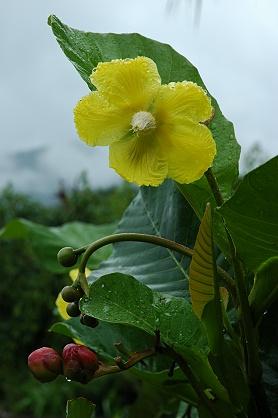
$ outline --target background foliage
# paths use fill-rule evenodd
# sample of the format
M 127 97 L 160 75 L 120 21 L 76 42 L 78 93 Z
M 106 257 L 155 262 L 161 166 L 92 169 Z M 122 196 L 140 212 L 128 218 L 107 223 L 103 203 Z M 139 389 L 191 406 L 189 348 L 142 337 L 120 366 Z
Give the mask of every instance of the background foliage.
M 49 416 L 64 416 L 66 399 L 75 395 L 80 385 L 76 384 L 61 385 L 61 379 L 50 385 L 39 385 L 31 376 L 26 366 L 26 358 L 33 349 L 45 345 L 53 345 L 59 347 L 66 341 L 52 333 L 47 333 L 48 329 L 58 317 L 54 309 L 57 294 L 65 284 L 69 284 L 68 276 L 65 270 L 62 274 L 56 274 L 45 269 L 33 248 L 30 239 L 19 240 L 1 239 L 1 277 L 6 279 L 1 281 L 0 289 L 1 307 L 0 338 L 0 400 L 0 409 L 12 412 L 31 412 L 34 417 Z M 83 173 L 74 186 L 70 190 L 60 189 L 57 195 L 57 204 L 50 206 L 42 204 L 35 199 L 15 191 L 12 186 L 8 186 L 0 193 L 0 228 L 17 218 L 21 218 L 48 226 L 56 226 L 73 221 L 81 221 L 97 225 L 115 222 L 121 217 L 123 211 L 133 197 L 135 190 L 125 183 L 121 186 L 103 190 L 94 191 L 89 185 Z M 120 389 L 120 384 L 115 384 L 115 394 Z

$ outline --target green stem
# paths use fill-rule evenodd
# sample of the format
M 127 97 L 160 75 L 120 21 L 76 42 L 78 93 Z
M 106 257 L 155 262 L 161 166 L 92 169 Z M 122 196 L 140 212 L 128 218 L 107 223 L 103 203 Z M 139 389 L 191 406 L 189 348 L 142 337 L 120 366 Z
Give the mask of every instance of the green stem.
M 211 415 L 215 418 L 220 418 L 215 408 L 214 401 L 208 398 L 205 393 L 205 388 L 202 387 L 202 384 L 197 378 L 184 358 L 172 348 L 169 346 L 161 347 L 161 351 L 172 358 L 179 366 L 182 371 L 189 381 L 196 393 L 199 398 L 200 402 L 207 408 Z
M 205 173 L 207 180 L 215 199 L 217 206 L 222 206 L 222 205 L 224 202 L 224 200 L 219 188 L 219 186 L 216 178 L 213 173 L 211 168 L 208 168 L 208 169 Z
M 257 340 L 256 329 L 253 322 L 252 315 L 248 299 L 247 290 L 245 284 L 245 277 L 241 261 L 238 257 L 236 248 L 229 232 L 223 220 L 230 248 L 231 258 L 234 269 L 237 294 L 239 304 L 241 327 L 243 331 L 244 344 L 247 357 L 246 360 L 246 366 L 249 386 L 257 406 L 258 411 L 261 411 L 264 407 L 268 418 L 271 417 L 267 403 L 265 394 L 262 383 L 262 368 L 259 355 Z M 206 177 L 215 199 L 217 205 L 220 206 L 224 203 L 217 181 L 213 174 L 212 170 L 209 168 L 206 173 Z
M 249 303 L 248 298 L 247 292 L 245 284 L 245 278 L 243 268 L 241 262 L 237 259 L 236 249 L 234 245 L 231 236 L 227 230 L 228 239 L 230 243 L 231 253 L 233 265 L 234 266 L 236 283 L 240 311 L 239 313 L 243 328 L 247 355 L 247 372 L 250 384 L 253 384 L 261 380 L 262 370 L 258 351 L 256 334 L 256 330 L 253 323 L 252 314 Z
M 136 233 L 121 233 L 117 234 L 114 234 L 100 239 L 88 245 L 75 250 L 74 251 L 75 255 L 80 255 L 84 252 L 80 265 L 79 270 L 81 273 L 85 273 L 85 269 L 89 258 L 94 252 L 102 247 L 113 243 L 120 242 L 127 242 L 131 241 L 140 242 L 150 243 L 156 245 L 164 247 L 177 252 L 185 256 L 192 257 L 194 252 L 192 249 L 176 242 L 168 239 L 153 235 Z M 230 292 L 234 294 L 235 288 L 234 282 L 227 272 L 221 268 L 222 267 L 217 266 L 217 272 L 222 278 L 225 282 Z
M 97 250 L 104 246 L 112 243 L 128 241 L 132 241 L 149 243 L 164 247 L 180 253 L 186 256 L 192 257 L 193 253 L 192 249 L 176 242 L 168 239 L 153 235 L 144 234 L 136 233 L 121 233 L 117 234 L 114 234 L 100 239 L 87 246 L 77 250 L 76 251 L 77 254 L 84 252 L 80 265 L 79 270 L 82 273 L 84 273 L 89 257 Z

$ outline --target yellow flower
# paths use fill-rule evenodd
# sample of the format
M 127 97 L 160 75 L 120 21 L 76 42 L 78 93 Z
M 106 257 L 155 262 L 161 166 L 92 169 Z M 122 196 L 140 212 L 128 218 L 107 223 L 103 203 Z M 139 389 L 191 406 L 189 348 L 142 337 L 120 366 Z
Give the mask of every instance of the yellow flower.
M 76 128 L 81 139 L 91 146 L 102 145 L 109 145 L 109 151 L 110 167 L 114 168 L 124 179 L 142 185 L 159 186 L 167 176 L 181 183 L 190 183 L 199 179 L 212 164 L 216 151 L 216 146 L 210 130 L 202 123 L 212 118 L 213 110 L 210 100 L 205 91 L 195 83 L 185 81 L 161 85 L 161 80 L 155 63 L 149 58 L 141 56 L 134 59 L 114 60 L 97 64 L 91 75 L 91 81 L 97 90 L 81 99 L 74 110 Z

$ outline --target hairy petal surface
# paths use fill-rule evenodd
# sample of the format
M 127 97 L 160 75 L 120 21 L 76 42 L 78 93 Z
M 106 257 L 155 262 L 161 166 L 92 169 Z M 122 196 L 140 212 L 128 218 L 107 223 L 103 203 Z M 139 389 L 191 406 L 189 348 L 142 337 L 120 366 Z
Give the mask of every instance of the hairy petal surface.
M 90 77 L 91 81 L 102 95 L 115 106 L 133 110 L 134 112 L 148 109 L 161 84 L 161 80 L 155 62 L 146 57 L 140 56 L 134 59 L 114 60 L 107 62 L 103 62 L 98 64 Z
M 74 110 L 74 119 L 76 128 L 79 136 L 83 141 L 92 146 L 101 145 L 108 145 L 124 137 L 129 131 L 132 114 L 127 111 L 124 112 L 116 107 L 111 105 L 97 92 L 93 92 L 84 97 L 79 101 Z
M 184 124 L 175 125 L 171 130 L 164 126 L 158 133 L 159 137 L 158 140 L 168 159 L 168 176 L 180 183 L 191 183 L 201 178 L 205 171 L 212 165 L 214 157 L 216 153 L 216 144 L 209 129 L 205 126 L 191 121 L 192 120 L 184 119 Z
M 213 113 L 213 109 L 211 105 L 211 101 L 204 90 L 195 83 L 184 81 L 185 82 L 170 83 L 166 85 L 162 85 L 155 100 L 153 107 L 157 119 L 159 124 L 180 124 L 185 117 L 196 122 L 204 122 L 210 119 Z
M 159 144 L 155 139 L 153 135 L 132 135 L 129 139 L 115 143 L 110 146 L 110 167 L 115 169 L 123 178 L 130 182 L 133 182 L 139 185 L 146 185 L 157 186 L 163 182 L 167 175 L 167 162 L 162 149 Z

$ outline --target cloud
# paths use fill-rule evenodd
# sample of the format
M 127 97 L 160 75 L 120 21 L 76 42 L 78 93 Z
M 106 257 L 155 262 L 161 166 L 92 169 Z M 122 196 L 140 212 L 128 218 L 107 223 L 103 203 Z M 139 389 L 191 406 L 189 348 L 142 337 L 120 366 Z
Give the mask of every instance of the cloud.
M 12 162 L 13 168 L 14 168 L 20 171 L 21 170 L 35 171 L 41 169 L 42 165 L 42 160 L 45 155 L 47 151 L 47 147 L 45 146 L 39 146 L 41 147 L 36 147 L 32 149 L 28 150 L 14 152 L 10 157 Z
M 209 90 L 217 99 L 225 115 L 234 122 L 239 139 L 245 150 L 255 141 L 262 141 L 264 147 L 270 156 L 277 152 L 276 115 L 278 106 L 277 99 L 278 82 L 276 72 L 278 61 L 277 53 L 278 27 L 274 17 L 278 10 L 277 1 L 267 0 L 258 4 L 250 0 L 239 2 L 236 8 L 234 0 L 219 2 L 208 0 L 202 3 L 201 21 L 197 29 L 194 23 L 194 8 L 190 9 L 189 2 L 180 0 L 180 5 L 168 15 L 166 11 L 166 0 L 121 0 L 116 2 L 109 0 L 59 0 L 59 2 L 30 0 L 23 2 L 12 0 L 1 3 L 2 17 L 0 36 L 6 41 L 1 43 L 1 67 L 0 88 L 3 96 L 0 105 L 1 120 L 0 131 L 0 187 L 10 180 L 20 189 L 32 192 L 36 190 L 50 192 L 56 190 L 59 179 L 70 183 L 85 168 L 95 187 L 104 186 L 120 180 L 108 167 L 107 151 L 100 149 L 90 149 L 77 139 L 73 123 L 72 110 L 76 102 L 89 90 L 78 74 L 65 57 L 56 42 L 46 22 L 48 14 L 54 13 L 71 26 L 86 30 L 105 32 L 138 32 L 155 39 L 169 43 L 197 66 Z

